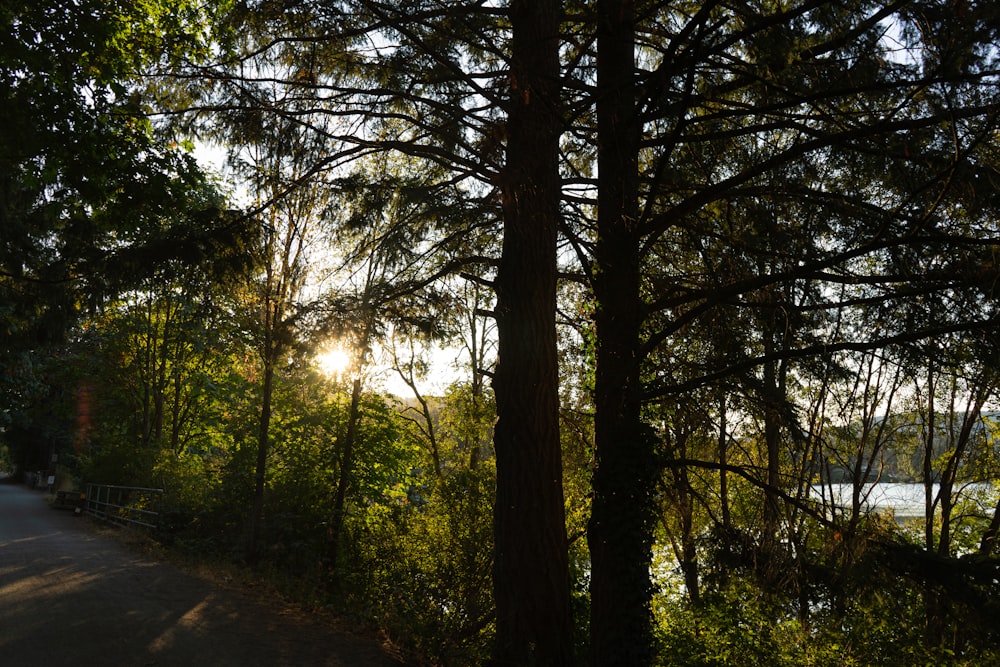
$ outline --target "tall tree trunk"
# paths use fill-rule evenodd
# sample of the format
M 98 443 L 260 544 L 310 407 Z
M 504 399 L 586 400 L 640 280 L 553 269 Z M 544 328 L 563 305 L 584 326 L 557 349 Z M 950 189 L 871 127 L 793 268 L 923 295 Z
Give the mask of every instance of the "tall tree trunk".
M 694 493 L 690 483 L 689 470 L 685 463 L 674 468 L 674 482 L 678 501 L 677 510 L 680 515 L 681 539 L 681 549 L 679 564 L 684 578 L 685 588 L 690 602 L 696 606 L 700 603 L 700 585 L 696 538 L 694 527 Z M 675 445 L 677 458 L 685 461 L 689 459 L 687 444 L 690 436 L 688 429 L 675 429 Z
M 923 478 L 925 502 L 924 532 L 925 548 L 928 553 L 935 552 L 934 497 L 933 463 L 934 459 L 936 422 L 935 391 L 935 380 L 933 360 L 928 365 L 927 382 L 928 380 L 927 413 L 925 420 L 925 436 L 923 464 Z M 939 646 L 943 636 L 942 600 L 940 594 L 928 580 L 925 584 L 924 596 L 925 618 L 925 640 L 928 646 Z
M 494 584 L 497 615 L 494 662 L 499 665 L 569 665 L 573 663 L 567 543 L 558 416 L 558 377 L 555 323 L 556 279 L 556 251 L 560 193 L 558 141 L 563 127 L 559 102 L 559 34 L 562 6 L 558 0 L 512 0 L 509 9 L 512 34 L 506 164 L 501 175 L 504 240 L 496 281 L 497 305 L 498 363 L 493 381 L 498 415 L 494 436 L 497 472 L 494 524 L 495 536 Z
M 945 467 L 940 473 L 939 502 L 941 514 L 937 554 L 945 558 L 951 557 L 953 512 L 955 508 L 956 498 L 955 489 L 959 481 L 959 469 L 968 449 L 973 446 L 974 430 L 981 417 L 985 403 L 993 393 L 992 386 L 987 383 L 976 388 L 961 414 L 957 412 L 954 405 L 949 413 L 952 420 L 961 415 L 961 425 L 950 456 Z M 949 429 L 949 433 L 953 433 L 953 422 Z
M 780 501 L 776 491 L 781 485 L 780 467 L 781 423 L 781 407 L 780 403 L 783 399 L 782 389 L 779 385 L 779 362 L 768 360 L 763 364 L 763 399 L 764 437 L 766 453 L 766 482 L 763 526 L 762 545 L 769 550 L 777 544 L 780 525 Z M 776 350 L 773 331 L 766 331 L 765 336 L 765 356 L 772 356 Z
M 271 415 L 271 409 L 275 360 L 275 356 L 270 350 L 270 340 L 267 344 L 268 349 L 264 361 L 262 394 L 260 415 L 258 427 L 257 453 L 254 480 L 254 491 L 251 511 L 249 536 L 246 555 L 248 562 L 255 565 L 259 556 L 259 545 L 262 527 L 266 469 L 266 464 L 269 447 L 269 426 Z
M 641 421 L 640 361 L 639 356 L 641 317 L 638 214 L 638 157 L 640 126 L 636 114 L 636 92 L 634 82 L 634 7 L 631 0 L 604 0 L 598 3 L 597 119 L 598 129 L 598 237 L 595 250 L 594 289 L 596 298 L 595 455 L 592 512 L 587 534 L 591 557 L 591 664 L 603 666 L 648 664 L 652 658 L 650 561 L 654 512 L 653 495 L 657 468 L 653 454 L 653 439 Z
M 728 461 L 727 402 L 726 388 L 720 388 L 719 411 L 720 409 L 718 452 L 720 467 L 720 498 L 722 522 L 723 528 L 728 531 L 732 525 L 727 471 Z
M 341 538 L 345 516 L 346 498 L 353 462 L 357 433 L 358 423 L 360 416 L 360 404 L 362 384 L 359 376 L 353 380 L 351 399 L 346 430 L 341 451 L 340 470 L 331 518 L 329 534 L 327 568 L 333 574 L 335 586 L 339 578 L 338 566 Z
M 932 553 L 935 549 L 934 526 L 934 510 L 933 467 L 936 423 L 935 398 L 935 379 L 933 361 L 928 365 L 927 380 L 927 413 L 925 419 L 925 437 L 922 467 L 925 505 L 924 530 L 925 550 Z

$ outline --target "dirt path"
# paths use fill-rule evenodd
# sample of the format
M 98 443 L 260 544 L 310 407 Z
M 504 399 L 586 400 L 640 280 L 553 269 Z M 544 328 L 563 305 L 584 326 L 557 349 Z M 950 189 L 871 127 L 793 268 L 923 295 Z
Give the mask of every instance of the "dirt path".
M 49 507 L 43 494 L 17 485 L 0 483 L 0 664 L 42 664 L 54 667 L 83 665 L 148 666 L 266 666 L 297 665 L 347 667 L 386 667 L 402 665 L 374 640 L 338 627 L 333 619 L 304 613 L 282 603 L 266 603 L 243 591 L 216 587 L 173 566 L 136 554 L 85 525 L 88 520 Z

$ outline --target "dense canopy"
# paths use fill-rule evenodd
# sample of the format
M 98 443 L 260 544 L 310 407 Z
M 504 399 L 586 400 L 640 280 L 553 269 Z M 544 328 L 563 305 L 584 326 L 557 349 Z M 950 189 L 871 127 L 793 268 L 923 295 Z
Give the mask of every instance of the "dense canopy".
M 0 2 L 0 462 L 20 472 L 50 470 L 66 487 L 88 481 L 165 488 L 163 540 L 203 557 L 231 559 L 277 578 L 289 591 L 378 625 L 413 658 L 430 664 L 597 665 L 706 664 L 984 664 L 1000 656 L 996 614 L 1000 503 L 998 281 L 1000 277 L 1000 9 L 987 2 L 528 0 L 73 1 L 9 2 Z M 911 485 L 922 506 L 894 514 L 873 502 L 886 483 Z M 324 375 L 319 358 L 332 347 L 350 351 L 347 367 Z M 445 356 L 450 385 L 430 393 L 431 366 Z M 223 156 L 222 174 L 197 163 L 195 147 Z M 386 391 L 385 373 L 398 377 L 405 396 Z

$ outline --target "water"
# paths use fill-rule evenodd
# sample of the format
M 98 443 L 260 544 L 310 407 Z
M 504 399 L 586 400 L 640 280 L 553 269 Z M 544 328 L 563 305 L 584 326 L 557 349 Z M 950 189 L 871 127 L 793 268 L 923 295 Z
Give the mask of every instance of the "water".
M 862 505 L 866 511 L 891 512 L 898 522 L 925 516 L 925 490 L 923 484 L 907 483 L 886 483 L 866 484 L 862 490 Z M 996 496 L 994 485 L 987 483 L 968 483 L 956 486 L 957 496 L 954 501 L 969 500 L 977 504 L 982 512 L 989 517 L 995 508 Z M 849 508 L 851 504 L 852 484 L 833 484 L 831 485 L 813 485 L 811 498 L 844 508 Z M 934 483 L 932 489 L 935 499 L 940 491 L 940 486 Z

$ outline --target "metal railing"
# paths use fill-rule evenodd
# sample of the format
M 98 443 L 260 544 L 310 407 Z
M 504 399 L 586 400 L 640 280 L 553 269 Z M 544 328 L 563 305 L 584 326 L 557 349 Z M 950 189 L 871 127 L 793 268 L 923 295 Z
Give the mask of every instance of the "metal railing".
M 124 524 L 138 525 L 154 529 L 158 528 L 161 512 L 163 489 L 111 485 L 87 484 L 86 497 L 83 501 L 83 511 L 104 520 Z

